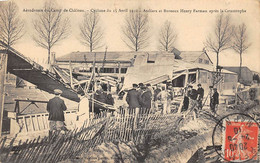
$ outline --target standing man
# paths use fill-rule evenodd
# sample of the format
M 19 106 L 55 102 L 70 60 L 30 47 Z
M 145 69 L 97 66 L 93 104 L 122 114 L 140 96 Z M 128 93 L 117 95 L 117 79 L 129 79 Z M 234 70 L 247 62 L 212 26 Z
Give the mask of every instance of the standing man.
M 186 116 L 189 112 L 193 112 L 194 120 L 196 120 L 196 115 L 197 111 L 196 106 L 197 108 L 197 97 L 198 95 L 197 90 L 193 89 L 193 86 L 189 85 L 188 88 L 189 105 L 188 110 Z
M 157 98 L 158 95 L 161 91 L 160 85 L 156 85 L 156 89 L 154 91 L 154 96 L 153 101 L 154 99 L 154 104 L 155 110 L 158 110 L 158 96 Z
M 210 99 L 210 106 L 211 110 L 214 115 L 216 114 L 216 110 L 217 106 L 219 103 L 219 93 L 217 92 L 217 88 L 213 88 L 213 92 L 214 92 L 211 98 Z
M 204 90 L 201 85 L 202 84 L 198 84 L 198 89 L 197 90 L 198 96 L 197 100 L 198 104 L 198 109 L 201 110 L 203 106 L 202 107 L 202 103 L 204 95 Z
M 160 98 L 161 100 L 162 105 L 163 103 L 163 111 L 162 112 L 163 114 L 170 113 L 168 110 L 168 100 L 169 94 L 165 87 L 163 85 L 162 90 L 157 96 L 157 98 Z
M 189 104 L 189 100 L 187 87 L 185 87 L 184 92 L 183 107 L 182 105 L 181 112 L 186 112 L 188 110 Z
M 149 82 L 147 85 L 146 83 L 146 86 L 151 93 L 152 95 L 152 100 L 153 98 L 154 92 L 153 88 Z
M 65 120 L 64 116 L 64 112 L 63 111 L 67 110 L 67 108 L 64 102 L 65 101 L 61 99 L 60 96 L 62 93 L 62 91 L 58 89 L 55 89 L 54 91 L 55 97 L 49 100 L 49 102 L 47 104 L 47 111 L 49 112 L 49 116 L 48 121 L 49 119 L 49 125 L 50 129 L 49 134 L 51 136 L 53 131 L 59 130 L 57 131 L 64 130 L 65 130 L 64 122 Z
M 142 109 L 141 110 L 141 114 L 148 114 L 150 111 L 151 107 L 152 95 L 151 90 L 147 87 L 143 86 L 142 88 L 143 92 L 141 95 L 141 105 Z
M 141 95 L 143 92 L 142 87 L 144 87 L 144 84 L 143 83 L 139 83 L 138 86 L 137 92 L 138 91 L 139 91 Z
M 133 84 L 133 88 L 127 93 L 126 100 L 129 106 L 129 113 L 134 113 L 134 111 L 138 112 L 139 114 L 140 104 L 140 98 L 141 94 L 138 90 L 137 92 L 138 85 L 137 84 Z

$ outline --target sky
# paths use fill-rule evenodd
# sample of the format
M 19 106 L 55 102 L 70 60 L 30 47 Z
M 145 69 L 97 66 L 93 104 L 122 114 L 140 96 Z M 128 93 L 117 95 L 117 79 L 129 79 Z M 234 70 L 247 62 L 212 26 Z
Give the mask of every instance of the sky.
M 89 0 L 57 0 L 57 4 L 64 9 L 83 10 L 104 10 L 107 12 L 99 12 L 101 19 L 101 25 L 104 32 L 104 47 L 96 51 L 105 51 L 105 46 L 107 46 L 109 51 L 130 51 L 122 39 L 123 35 L 121 29 L 124 24 L 124 19 L 131 9 L 136 9 L 140 6 L 144 9 L 158 11 L 156 12 L 148 12 L 149 18 L 150 35 L 149 46 L 142 51 L 154 51 L 158 50 L 158 39 L 160 28 L 166 20 L 170 21 L 174 27 L 178 37 L 175 43 L 175 47 L 181 51 L 200 51 L 204 48 L 204 43 L 209 34 L 213 33 L 215 24 L 216 18 L 220 11 L 231 16 L 233 25 L 238 25 L 244 22 L 247 26 L 248 38 L 252 44 L 248 50 L 243 54 L 243 66 L 247 66 L 252 70 L 260 72 L 260 11 L 260 0 L 209 0 L 183 0 L 179 1 L 173 0 L 145 0 L 141 1 L 133 0 L 97 0 L 93 1 Z M 21 18 L 25 21 L 25 28 L 26 32 L 23 38 L 17 42 L 14 48 L 26 56 L 37 61 L 41 61 L 47 58 L 47 50 L 40 47 L 31 39 L 34 32 L 32 21 L 37 18 L 37 13 L 33 12 L 23 12 L 24 9 L 43 9 L 44 0 L 14 0 L 18 5 Z M 88 51 L 88 48 L 80 43 L 79 38 L 79 25 L 82 21 L 84 12 L 67 12 L 63 15 L 70 19 L 71 27 L 70 36 L 53 47 L 52 51 L 55 52 L 57 57 L 76 51 Z M 220 53 L 220 65 L 227 66 L 239 66 L 239 55 L 232 50 L 227 50 Z M 208 53 L 214 64 L 216 60 L 216 55 L 211 52 Z M 194 12 L 196 10 L 206 10 L 206 13 Z M 164 10 L 176 10 L 179 12 L 164 12 Z M 128 12 L 118 12 L 120 8 L 121 10 L 128 9 Z M 227 12 L 231 10 L 240 10 L 240 12 Z M 191 10 L 191 12 L 180 12 L 184 10 Z M 112 12 L 116 9 L 117 12 Z M 111 10 L 111 12 L 106 11 Z

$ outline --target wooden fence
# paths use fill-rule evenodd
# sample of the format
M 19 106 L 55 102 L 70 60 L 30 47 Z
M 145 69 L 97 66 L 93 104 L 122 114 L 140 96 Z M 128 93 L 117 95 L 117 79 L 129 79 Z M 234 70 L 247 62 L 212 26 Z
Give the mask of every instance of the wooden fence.
M 42 131 L 48 131 L 49 127 L 48 119 L 49 113 L 28 114 L 24 115 L 17 115 L 17 113 L 13 112 L 8 112 L 8 118 L 10 118 L 10 124 L 11 122 L 10 130 L 10 134 L 12 135 L 17 134 L 18 130 L 21 133 L 27 134 L 28 133 Z M 63 112 L 66 120 L 66 125 L 69 126 L 73 124 L 76 120 L 77 115 L 76 117 L 77 110 L 68 110 Z
M 76 128 L 64 134 L 56 132 L 52 136 L 38 137 L 32 140 L 17 140 L 17 138 L 13 138 L 9 141 L 7 137 L 0 139 L 0 162 L 56 162 L 75 157 L 104 142 L 115 141 L 123 141 L 125 142 L 132 141 L 136 143 L 140 143 L 145 139 L 146 135 L 167 130 L 171 130 L 177 127 L 178 123 L 182 118 L 173 114 L 164 115 L 158 114 L 134 114 L 118 114 L 114 116 L 108 116 L 104 115 L 98 118 L 86 120 L 81 128 Z

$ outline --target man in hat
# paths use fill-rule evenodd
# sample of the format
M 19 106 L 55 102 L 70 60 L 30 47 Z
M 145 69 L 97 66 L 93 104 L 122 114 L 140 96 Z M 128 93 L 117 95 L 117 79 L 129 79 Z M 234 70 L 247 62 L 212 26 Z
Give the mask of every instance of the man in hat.
M 198 109 L 201 110 L 203 106 L 202 107 L 202 102 L 204 95 L 204 90 L 201 85 L 202 84 L 198 84 L 198 89 L 197 90 L 198 96 L 197 100 L 198 104 Z
M 152 95 L 154 94 L 154 92 L 153 88 L 149 82 L 148 84 L 146 84 L 147 89 L 148 88 Z M 152 98 L 153 98 L 153 97 L 152 96 Z
M 101 87 L 99 87 L 94 94 L 94 99 L 102 103 L 106 103 L 107 99 L 107 95 L 103 90 Z M 94 112 L 95 115 L 99 115 L 104 109 L 104 107 L 98 103 L 94 102 L 94 110 L 93 109 L 92 106 L 93 108 L 92 104 L 93 104 L 91 101 L 89 104 L 90 112 L 91 112 L 95 111 Z
M 216 108 L 219 103 L 219 95 L 217 91 L 217 88 L 213 88 L 213 94 L 210 99 L 210 107 L 213 114 L 216 114 Z
M 189 105 L 186 115 L 190 112 L 193 112 L 194 120 L 196 120 L 197 106 L 197 97 L 198 95 L 197 90 L 193 89 L 193 87 L 194 86 L 190 85 L 189 84 L 188 89 Z
M 141 95 L 140 101 L 141 107 L 141 114 L 142 114 L 146 113 L 145 114 L 150 112 L 151 107 L 152 95 L 151 91 L 148 87 L 142 86 L 142 88 L 141 88 L 143 92 Z
M 156 89 L 154 91 L 154 95 L 153 99 L 154 103 L 154 106 L 157 111 L 158 108 L 158 97 L 157 97 L 160 92 L 161 92 L 161 88 L 160 85 L 156 85 Z
M 63 111 L 67 110 L 67 108 L 64 102 L 65 101 L 61 99 L 60 96 L 62 93 L 62 91 L 58 89 L 55 89 L 54 91 L 55 97 L 49 100 L 47 104 L 47 111 L 49 112 L 49 116 L 48 121 L 49 119 L 49 125 L 50 129 L 49 134 L 51 135 L 53 131 L 58 130 L 66 130 L 64 124 L 65 119 L 64 117 L 64 113 Z
M 137 90 L 138 86 L 137 84 L 133 84 L 133 88 L 132 89 L 128 91 L 126 98 L 126 100 L 129 106 L 130 112 L 131 113 L 132 113 L 136 110 L 138 112 L 139 112 L 140 106 L 140 99 L 141 93 Z
M 141 95 L 143 92 L 142 87 L 144 87 L 144 84 L 143 83 L 139 83 L 138 86 L 138 87 L 137 91 L 140 92 Z

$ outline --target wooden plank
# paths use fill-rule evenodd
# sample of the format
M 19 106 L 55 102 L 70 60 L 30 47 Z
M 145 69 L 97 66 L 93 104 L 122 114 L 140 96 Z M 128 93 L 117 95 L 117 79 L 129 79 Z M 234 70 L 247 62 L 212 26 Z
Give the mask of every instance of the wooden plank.
M 38 144 L 40 140 L 40 136 L 39 135 L 37 139 L 34 139 L 34 140 L 31 147 L 30 148 L 30 149 L 26 157 L 24 158 L 30 162 L 33 162 L 33 160 L 31 160 L 32 153 L 33 155 L 36 149 L 36 147 L 40 144 Z
M 25 132 L 28 132 L 28 129 L 27 124 L 25 118 L 25 116 L 23 116 L 22 120 L 23 118 L 23 122 L 25 127 Z
M 72 152 L 67 150 L 69 149 L 68 148 L 71 150 L 72 150 L 72 142 L 76 140 L 77 139 L 73 136 L 77 133 L 78 129 L 77 128 L 75 129 L 71 132 L 69 134 L 70 136 L 65 139 L 66 144 L 65 144 L 63 149 L 62 149 L 58 155 L 57 159 L 54 161 L 58 161 L 65 160 L 63 159 L 65 155 L 66 156 L 67 156 L 69 152 Z M 80 130 L 79 132 L 81 132 Z
M 73 134 L 74 136 L 77 130 L 75 130 L 71 131 L 69 134 L 68 132 L 68 136 L 65 141 L 68 143 L 64 145 L 64 148 L 62 152 L 61 150 L 61 152 L 58 159 L 57 157 L 57 160 L 64 160 L 68 158 L 68 156 L 72 149 L 71 146 L 74 139 L 73 136 Z
M 36 121 L 37 121 L 38 131 L 40 131 L 42 129 L 39 122 L 39 118 L 40 116 L 39 115 L 35 115 Z
M 5 146 L 5 142 L 6 144 L 7 137 L 3 137 L 1 140 L 0 155 L 2 150 Z
M 7 65 L 8 55 L 3 53 L 0 53 L 0 138 L 2 134 L 3 117 L 4 109 L 5 90 L 6 75 L 7 69 Z
M 52 151 L 49 156 L 46 160 L 46 162 L 53 162 L 56 156 L 58 151 L 61 147 L 63 143 L 64 138 L 63 137 L 60 132 L 55 133 L 57 134 L 55 141 L 54 141 L 52 146 L 50 150 L 51 151 Z
M 8 159 L 8 157 L 12 149 L 15 139 L 14 137 L 9 144 L 8 151 L 7 149 L 7 154 L 5 155 L 5 159 L 9 160 Z
M 42 153 L 40 152 L 44 149 L 46 141 L 48 140 L 48 138 L 46 135 L 45 137 L 40 140 L 42 141 L 40 141 L 38 146 L 33 155 L 32 156 L 31 160 L 33 160 L 33 162 L 38 162 L 39 157 Z
M 48 141 L 45 147 L 42 151 L 41 153 L 42 153 L 39 157 L 38 161 L 41 162 L 46 162 L 46 161 L 50 155 L 52 153 L 50 152 L 54 152 L 50 149 L 54 148 L 52 146 L 56 145 L 54 143 L 54 139 L 56 138 L 56 134 L 54 133 L 53 132 L 52 136 L 49 136 Z
M 62 152 L 66 147 L 68 143 L 65 141 L 65 136 L 64 138 L 62 134 L 61 136 L 62 136 L 60 139 L 60 141 L 57 146 L 58 146 L 55 150 L 54 149 L 55 153 L 53 156 L 55 157 L 52 157 L 51 162 L 59 162 L 59 159 L 62 154 Z
M 32 140 L 27 139 L 26 142 L 26 144 L 24 144 L 24 148 L 22 149 L 23 153 L 19 156 L 19 160 L 22 162 L 28 162 L 25 160 L 26 154 L 27 156 L 29 149 L 30 151 L 30 147 L 32 144 L 32 142 L 36 139 Z
M 32 132 L 35 131 L 34 123 L 32 119 L 32 115 L 30 115 L 31 126 Z
M 18 159 L 19 153 L 18 148 L 12 150 L 16 150 L 18 151 L 14 151 L 14 152 L 8 162 L 16 162 L 17 157 Z M 19 147 L 21 145 L 22 141 L 23 140 L 20 140 L 17 146 Z
M 76 135 L 76 131 L 71 133 L 71 137 L 68 139 L 69 143 L 68 148 L 69 146 L 66 156 L 63 158 L 65 159 L 69 158 L 72 154 L 73 152 L 73 148 L 72 148 L 75 142 L 74 139 L 77 139 L 73 136 Z
M 17 160 L 20 160 L 25 153 L 26 148 L 24 148 L 24 147 L 28 145 L 29 139 L 26 139 L 25 143 L 24 141 L 23 144 L 20 146 L 23 147 L 21 150 L 20 148 L 19 154 L 17 158 Z
M 29 158 L 30 154 L 33 149 L 32 147 L 36 145 L 35 144 L 37 140 L 38 139 L 33 139 L 29 144 L 27 148 L 27 152 L 25 154 L 23 158 L 23 162 L 29 162 Z

